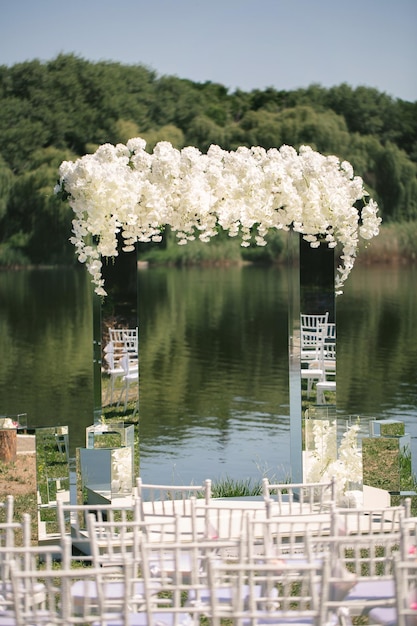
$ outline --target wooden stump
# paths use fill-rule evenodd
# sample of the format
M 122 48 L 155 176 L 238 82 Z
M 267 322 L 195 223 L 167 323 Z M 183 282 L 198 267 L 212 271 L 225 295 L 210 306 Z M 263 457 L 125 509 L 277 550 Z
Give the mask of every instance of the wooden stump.
M 14 429 L 0 429 L 0 460 L 7 463 L 16 461 L 17 451 L 17 431 Z

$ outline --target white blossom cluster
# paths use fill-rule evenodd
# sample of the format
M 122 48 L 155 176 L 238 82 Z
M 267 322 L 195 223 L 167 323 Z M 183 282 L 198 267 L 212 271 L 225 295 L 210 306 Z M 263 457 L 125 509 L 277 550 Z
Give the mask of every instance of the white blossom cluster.
M 132 463 L 131 448 L 127 447 L 113 448 L 111 459 L 112 464 L 111 469 L 111 490 L 112 494 L 130 493 L 132 489 Z
M 339 503 L 343 503 L 350 483 L 363 483 L 362 455 L 358 442 L 358 436 L 360 429 L 359 423 L 355 423 L 349 426 L 343 435 L 338 450 L 337 446 L 337 420 L 312 420 L 313 448 L 310 454 L 308 473 L 306 477 L 307 482 L 323 482 L 330 481 L 334 476 L 336 484 L 336 496 Z
M 102 257 L 117 256 L 117 239 L 120 234 L 124 241 L 123 251 L 131 251 L 136 242 L 160 241 L 162 229 L 168 225 L 176 234 L 180 245 L 197 238 L 207 242 L 223 228 L 231 236 L 240 236 L 242 246 L 248 246 L 253 236 L 257 245 L 266 245 L 265 237 L 270 229 L 293 230 L 302 234 L 312 247 L 318 247 L 323 240 L 329 247 L 342 246 L 336 289 L 340 289 L 353 266 L 360 238 L 370 239 L 378 234 L 380 222 L 377 204 L 371 199 L 366 203 L 367 192 L 360 177 L 354 176 L 352 165 L 333 156 L 325 156 L 303 145 L 298 152 L 290 146 L 266 150 L 260 147 L 240 147 L 235 151 L 226 151 L 213 144 L 205 155 L 192 146 L 177 150 L 168 142 L 157 143 L 152 154 L 145 151 L 146 141 L 136 137 L 125 144 L 100 146 L 94 154 L 86 155 L 73 162 L 64 161 L 59 168 L 60 179 L 54 191 L 67 199 L 75 214 L 71 241 L 75 246 L 79 261 L 85 262 L 100 295 L 106 295 L 101 273 Z M 362 209 L 354 208 L 358 200 L 362 200 Z

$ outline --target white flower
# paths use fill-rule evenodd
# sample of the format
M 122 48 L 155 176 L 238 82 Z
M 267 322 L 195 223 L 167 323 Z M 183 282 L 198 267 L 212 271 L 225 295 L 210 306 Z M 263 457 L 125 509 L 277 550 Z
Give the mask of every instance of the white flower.
M 260 147 L 242 148 L 229 152 L 212 145 L 206 155 L 191 146 L 178 151 L 168 142 L 157 143 L 152 154 L 145 152 L 146 142 L 141 138 L 134 138 L 124 144 L 100 146 L 94 154 L 87 155 L 73 162 L 64 161 L 59 168 L 60 180 L 54 191 L 65 196 L 74 212 L 72 244 L 80 262 L 85 262 L 99 293 L 105 294 L 100 262 L 101 256 L 117 256 L 118 234 L 124 238 L 124 251 L 131 251 L 137 241 L 160 241 L 162 228 L 169 226 L 177 234 L 178 244 L 185 244 L 197 236 L 203 241 L 209 241 L 217 232 L 219 226 L 233 236 L 240 236 L 242 246 L 249 246 L 253 234 L 256 245 L 265 245 L 265 237 L 270 229 L 294 230 L 301 233 L 312 247 L 318 247 L 323 240 L 330 248 L 341 245 L 341 262 L 335 287 L 339 292 L 353 266 L 360 238 L 368 240 L 378 234 L 380 222 L 377 204 L 372 200 L 365 204 L 367 194 L 361 178 L 353 175 L 352 165 L 333 156 L 325 156 L 303 145 L 298 152 L 290 146 L 267 150 Z M 362 211 L 354 207 L 358 200 L 364 204 Z
M 120 448 L 116 448 L 112 450 L 112 465 L 111 472 L 112 480 L 111 489 L 112 493 L 130 493 L 132 486 L 132 466 L 131 447 L 122 447 Z
M 351 425 L 343 434 L 338 450 L 337 446 L 337 423 L 334 419 L 331 423 L 329 420 L 311 419 L 312 429 L 313 441 L 307 442 L 312 448 L 308 462 L 308 468 L 306 482 L 314 482 L 329 481 L 333 478 L 335 479 L 337 500 L 343 502 L 349 483 L 362 483 L 363 478 L 362 461 L 362 455 L 358 443 L 359 423 Z M 308 422 L 305 428 L 310 429 Z

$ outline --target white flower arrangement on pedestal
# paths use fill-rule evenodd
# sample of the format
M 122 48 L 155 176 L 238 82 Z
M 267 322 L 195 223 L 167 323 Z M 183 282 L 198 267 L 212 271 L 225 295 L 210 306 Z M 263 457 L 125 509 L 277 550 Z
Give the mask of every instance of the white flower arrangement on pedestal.
M 362 456 L 358 441 L 358 435 L 360 427 L 358 422 L 349 426 L 343 435 L 338 449 L 337 446 L 337 420 L 311 419 L 312 425 L 312 449 L 308 451 L 306 482 L 323 482 L 330 481 L 334 476 L 336 483 L 336 499 L 339 506 L 361 506 L 363 492 L 356 487 L 352 489 L 352 485 L 362 485 L 363 479 Z
M 131 493 L 132 489 L 132 459 L 130 447 L 113 448 L 111 458 L 112 462 L 111 473 L 111 494 L 124 494 Z
M 371 199 L 366 203 L 367 193 L 360 177 L 354 176 L 351 164 L 334 156 L 325 156 L 303 145 L 298 152 L 290 146 L 266 150 L 260 147 L 241 147 L 230 153 L 213 144 L 205 155 L 192 146 L 177 150 L 168 142 L 157 143 L 152 154 L 145 151 L 146 141 L 136 137 L 125 144 L 100 146 L 94 154 L 85 155 L 74 162 L 65 161 L 60 165 L 59 178 L 55 191 L 68 201 L 74 212 L 72 241 L 80 262 L 85 262 L 99 295 L 106 295 L 101 272 L 103 257 L 117 257 L 118 234 L 124 239 L 123 251 L 132 251 L 136 242 L 160 241 L 162 229 L 168 226 L 176 233 L 180 245 L 197 238 L 207 242 L 223 228 L 231 237 L 240 236 L 242 246 L 248 246 L 254 234 L 256 245 L 266 245 L 265 237 L 270 229 L 293 230 L 302 234 L 312 247 L 318 247 L 323 240 L 330 248 L 341 243 L 341 262 L 335 287 L 339 291 L 353 266 L 360 236 L 367 241 L 378 234 L 380 222 L 377 204 Z

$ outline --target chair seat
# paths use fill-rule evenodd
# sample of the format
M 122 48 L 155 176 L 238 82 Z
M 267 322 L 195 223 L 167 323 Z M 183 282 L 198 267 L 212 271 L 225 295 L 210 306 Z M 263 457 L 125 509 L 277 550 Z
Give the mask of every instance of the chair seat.
M 211 594 L 210 589 L 205 589 L 198 592 L 191 590 L 188 595 L 186 606 L 193 606 L 196 602 L 209 605 L 211 601 Z M 215 588 L 216 592 L 217 602 L 221 604 L 227 604 L 231 603 L 233 595 L 233 589 L 229 586 Z M 261 585 L 256 585 L 252 590 L 253 595 L 256 597 L 260 597 L 262 590 Z M 249 595 L 250 589 L 248 585 L 244 585 L 241 593 L 245 598 Z M 275 594 L 274 597 L 278 597 Z
M 371 610 L 368 615 L 370 623 L 380 624 L 382 626 L 396 626 L 397 622 L 397 613 L 396 608 L 392 607 L 378 607 Z
M 354 585 L 345 598 L 345 600 L 349 602 L 361 601 L 374 601 L 395 598 L 395 584 L 393 579 L 391 580 L 384 580 L 378 581 L 374 580 L 366 581 L 361 581 Z
M 166 613 L 164 612 L 160 613 L 156 612 L 152 614 L 153 620 L 153 624 L 157 624 L 159 626 L 194 626 L 195 623 L 191 615 L 185 612 L 183 613 Z M 126 623 L 129 626 L 151 626 L 146 612 L 130 613 L 126 622 L 116 619 L 114 620 L 107 618 L 105 622 L 107 626 L 125 626 Z M 102 626 L 103 622 L 94 622 L 91 626 Z
M 316 384 L 317 400 L 317 404 L 324 404 L 325 400 L 324 391 L 328 391 L 335 392 L 336 390 L 336 381 L 328 381 L 324 380 L 326 381 L 318 381 Z

